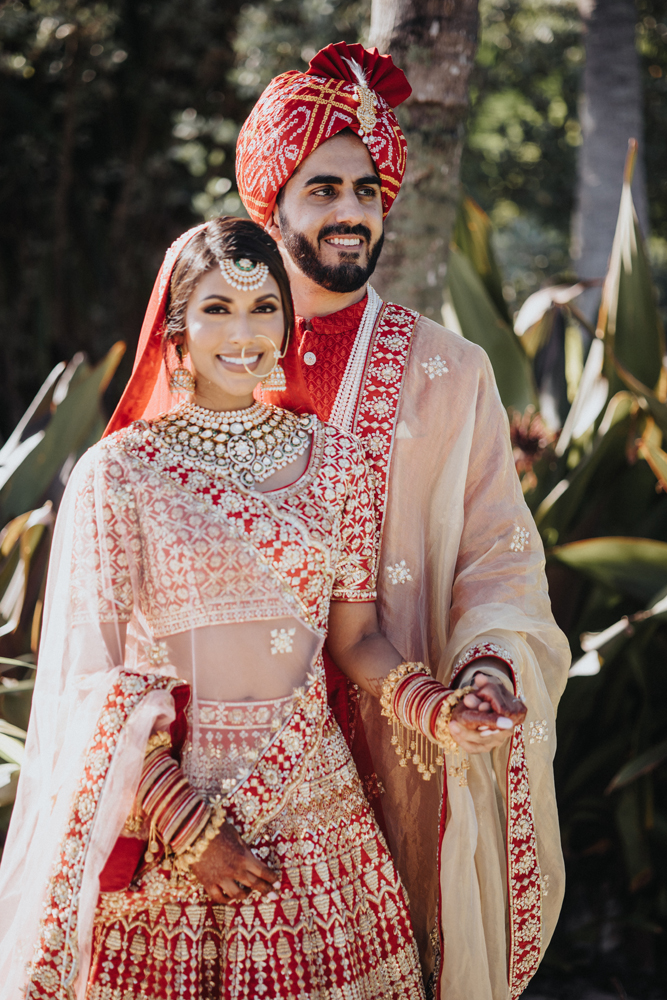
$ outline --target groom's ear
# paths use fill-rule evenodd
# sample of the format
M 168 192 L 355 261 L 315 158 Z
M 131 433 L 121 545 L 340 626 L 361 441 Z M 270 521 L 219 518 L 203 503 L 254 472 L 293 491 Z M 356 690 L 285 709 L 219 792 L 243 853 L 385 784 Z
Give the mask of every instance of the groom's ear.
M 273 209 L 272 215 L 265 225 L 265 229 L 274 240 L 279 244 L 282 242 L 282 238 L 279 223 L 279 209 L 277 205 Z

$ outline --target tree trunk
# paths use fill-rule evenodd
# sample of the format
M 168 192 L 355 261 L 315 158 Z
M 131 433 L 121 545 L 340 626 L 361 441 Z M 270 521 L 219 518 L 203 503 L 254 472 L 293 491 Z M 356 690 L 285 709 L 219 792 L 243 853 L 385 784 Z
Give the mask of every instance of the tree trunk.
M 637 18 L 634 0 L 579 0 L 579 9 L 586 27 L 586 55 L 580 111 L 583 140 L 578 162 L 578 186 L 573 227 L 572 255 L 580 278 L 599 278 L 605 275 L 611 250 L 621 194 L 624 165 L 630 137 L 639 141 L 639 156 L 633 184 L 633 195 L 643 234 L 648 232 L 647 196 L 643 160 L 643 99 L 639 60 L 635 45 L 635 29 Z M 592 290 L 579 300 L 584 310 L 593 320 L 600 298 L 599 290 Z
M 459 197 L 459 169 L 468 104 L 468 83 L 476 51 L 478 20 L 478 0 L 372 0 L 370 44 L 391 55 L 398 66 L 404 70 L 413 89 L 412 96 L 397 110 L 408 144 L 407 172 L 401 191 L 387 220 L 385 246 L 373 283 L 380 294 L 440 321 L 449 244 Z

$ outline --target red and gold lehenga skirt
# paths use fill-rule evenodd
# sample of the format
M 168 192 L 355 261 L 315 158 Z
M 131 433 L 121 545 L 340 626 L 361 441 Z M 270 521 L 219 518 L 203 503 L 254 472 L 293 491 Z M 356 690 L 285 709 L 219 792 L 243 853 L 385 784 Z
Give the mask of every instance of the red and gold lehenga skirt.
M 423 984 L 404 891 L 385 843 L 362 791 L 361 784 L 343 736 L 332 716 L 328 714 L 317 754 L 308 759 L 303 776 L 279 812 L 248 842 L 255 853 L 282 876 L 277 901 L 253 898 L 223 906 L 213 903 L 193 876 L 174 878 L 169 868 L 154 866 L 146 870 L 128 890 L 101 894 L 95 919 L 92 962 L 86 1000 L 271 1000 L 424 1000 Z M 242 829 L 243 802 L 231 805 L 238 811 L 238 829 Z

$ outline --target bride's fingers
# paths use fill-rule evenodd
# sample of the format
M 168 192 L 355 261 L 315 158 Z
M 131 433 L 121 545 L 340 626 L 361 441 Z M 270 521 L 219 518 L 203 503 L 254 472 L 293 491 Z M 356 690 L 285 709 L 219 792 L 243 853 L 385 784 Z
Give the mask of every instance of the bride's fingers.
M 247 871 L 241 880 L 243 884 L 249 888 L 251 892 L 257 892 L 264 896 L 268 896 L 275 895 L 275 891 L 272 885 L 264 880 L 257 877 L 248 872 Z
M 478 731 L 480 726 L 486 729 L 497 730 L 512 729 L 518 722 L 522 721 L 522 717 L 514 717 L 491 711 L 482 712 L 481 709 L 473 710 L 458 705 L 452 714 L 452 720 L 469 731 Z
M 275 874 L 269 872 L 270 880 L 260 877 L 250 864 L 246 864 L 243 869 L 235 878 L 252 891 L 258 891 L 265 895 L 269 893 L 273 890 L 276 879 Z
M 275 882 L 280 880 L 280 875 L 269 867 L 251 851 L 247 850 L 245 862 L 247 868 L 253 875 L 266 882 L 272 887 Z
M 238 884 L 235 880 L 228 878 L 224 878 L 220 880 L 219 885 L 222 891 L 231 899 L 240 899 L 245 898 L 250 894 L 250 890 Z
M 484 753 L 503 745 L 512 732 L 495 729 L 484 732 L 467 729 L 453 721 L 450 725 L 451 734 L 462 751 L 472 754 Z
M 213 883 L 204 887 L 207 894 L 212 901 L 219 904 L 224 904 L 228 902 L 228 898 L 221 890 L 219 886 Z

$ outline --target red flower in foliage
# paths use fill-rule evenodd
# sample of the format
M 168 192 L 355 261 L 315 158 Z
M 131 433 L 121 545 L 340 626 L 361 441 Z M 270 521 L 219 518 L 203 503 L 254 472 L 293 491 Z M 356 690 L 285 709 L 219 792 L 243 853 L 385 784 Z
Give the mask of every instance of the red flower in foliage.
M 532 469 L 534 464 L 555 441 L 557 434 L 551 431 L 545 424 L 541 416 L 530 404 L 522 414 L 515 410 L 510 413 L 510 436 L 513 449 L 513 455 L 517 472 L 521 480 L 524 492 L 533 488 L 537 481 Z

